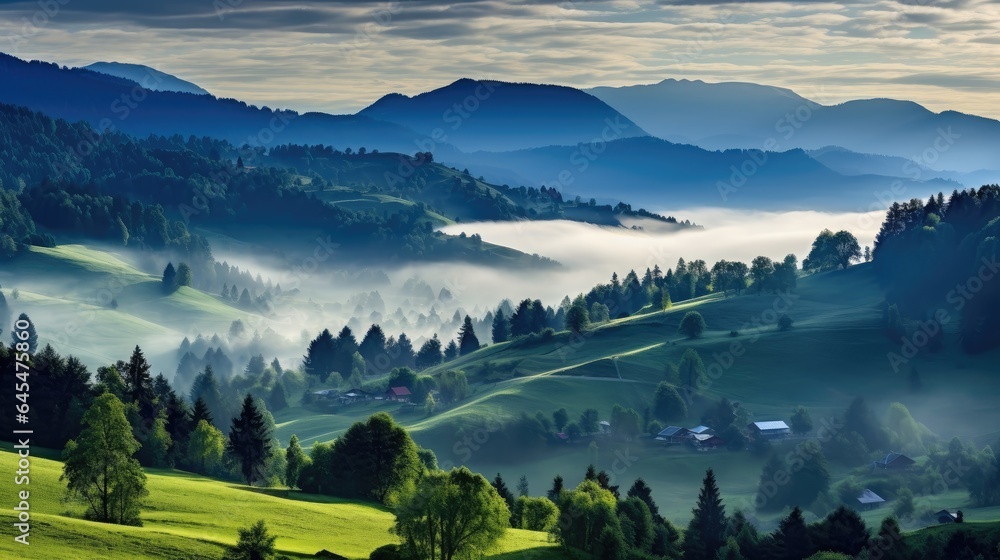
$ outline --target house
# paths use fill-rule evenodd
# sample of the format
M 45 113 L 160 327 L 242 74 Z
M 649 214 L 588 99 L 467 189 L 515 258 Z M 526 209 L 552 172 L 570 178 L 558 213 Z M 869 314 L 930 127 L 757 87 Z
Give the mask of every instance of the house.
M 786 438 L 790 433 L 790 427 L 783 421 L 777 421 L 768 421 L 754 422 L 748 425 L 748 428 L 751 438 L 757 440 L 772 440 Z
M 952 523 L 957 521 L 957 513 L 951 513 L 947 509 L 943 509 L 930 515 L 937 523 Z
M 876 461 L 873 463 L 873 467 L 885 469 L 901 470 L 906 469 L 916 463 L 914 460 L 900 453 L 889 452 L 882 460 Z
M 700 425 L 699 426 L 689 429 L 690 434 L 699 434 L 697 435 L 705 434 L 714 435 L 715 433 L 713 429 L 708 426 Z
M 326 389 L 322 390 L 319 390 L 312 393 L 317 399 L 335 399 L 339 397 L 339 391 L 332 389 Z
M 860 508 L 864 510 L 870 510 L 879 508 L 885 501 L 884 499 L 869 489 L 865 489 L 857 498 Z
M 371 399 L 371 395 L 367 392 L 359 388 L 351 388 L 346 391 L 338 397 L 337 397 L 342 404 L 349 404 L 360 401 L 366 401 Z
M 606 421 L 601 421 L 598 423 L 599 427 L 600 433 L 605 434 L 611 434 L 611 426 L 610 422 Z
M 705 433 L 700 434 L 692 434 L 689 438 L 689 440 L 696 449 L 703 450 L 714 449 L 722 447 L 725 445 L 725 441 L 713 434 Z
M 691 432 L 686 428 L 674 426 L 670 426 L 657 433 L 656 440 L 665 442 L 669 444 L 673 444 L 682 443 L 687 440 Z
M 409 402 L 411 394 L 412 394 L 408 388 L 404 386 L 398 386 L 396 387 L 391 387 L 386 391 L 385 396 L 386 400 L 401 402 Z

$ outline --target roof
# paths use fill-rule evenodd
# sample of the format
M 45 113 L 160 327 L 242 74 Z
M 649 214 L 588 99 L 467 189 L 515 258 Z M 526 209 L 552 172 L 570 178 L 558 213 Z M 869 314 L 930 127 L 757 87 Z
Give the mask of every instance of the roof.
M 938 517 L 945 516 L 949 516 L 953 518 L 957 518 L 957 513 L 954 513 L 950 512 L 946 509 L 943 509 L 939 511 L 932 514 L 933 516 Z
M 688 430 L 684 428 L 675 426 L 669 426 L 656 434 L 660 437 L 670 437 L 681 436 L 685 434 Z
M 610 426 L 610 423 L 607 421 L 601 421 L 600 420 L 599 425 L 606 426 Z
M 906 465 L 913 464 L 916 462 L 914 460 L 900 453 L 891 452 L 886 455 L 881 464 L 888 465 L 893 464 Z
M 391 393 L 396 396 L 409 396 L 412 394 L 409 389 L 404 386 L 400 386 L 396 387 L 392 387 L 388 389 L 387 393 Z
M 719 439 L 718 437 L 712 434 L 695 434 L 691 437 L 698 442 L 703 442 L 708 441 L 714 439 Z
M 707 426 L 701 425 L 698 426 L 689 430 L 691 432 L 695 434 L 701 434 L 712 431 L 712 429 Z
M 860 503 L 864 504 L 881 503 L 886 502 L 883 498 L 879 496 L 869 489 L 865 489 L 857 499 Z
M 761 431 L 765 431 L 788 430 L 790 429 L 788 425 L 783 421 L 780 420 L 776 421 L 769 421 L 753 422 L 752 425 Z

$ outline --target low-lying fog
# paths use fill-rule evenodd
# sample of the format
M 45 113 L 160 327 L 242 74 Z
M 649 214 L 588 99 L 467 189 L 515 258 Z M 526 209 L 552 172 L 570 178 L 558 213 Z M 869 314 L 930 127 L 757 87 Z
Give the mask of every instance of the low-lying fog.
M 465 297 L 479 299 L 487 294 L 485 305 L 503 295 L 516 301 L 525 297 L 540 298 L 547 304 L 556 303 L 564 296 L 584 292 L 597 283 L 608 281 L 613 271 L 622 276 L 632 269 L 641 275 L 645 268 L 658 265 L 664 270 L 675 266 L 679 258 L 705 260 L 709 267 L 720 259 L 750 263 L 755 256 L 764 255 L 776 260 L 792 252 L 802 261 L 808 254 L 813 240 L 822 229 L 848 230 L 857 237 L 861 246 L 872 245 L 884 217 L 884 211 L 865 213 L 828 213 L 813 211 L 799 211 L 778 213 L 710 208 L 671 210 L 670 214 L 689 220 L 705 227 L 677 232 L 662 231 L 657 222 L 645 221 L 635 223 L 642 231 L 596 226 L 569 221 L 503 222 L 485 222 L 456 224 L 442 229 L 448 234 L 479 233 L 485 241 L 552 258 L 564 265 L 560 270 L 531 273 L 513 271 L 475 270 L 470 267 L 436 265 L 416 267 L 406 273 L 439 278 L 468 288 Z

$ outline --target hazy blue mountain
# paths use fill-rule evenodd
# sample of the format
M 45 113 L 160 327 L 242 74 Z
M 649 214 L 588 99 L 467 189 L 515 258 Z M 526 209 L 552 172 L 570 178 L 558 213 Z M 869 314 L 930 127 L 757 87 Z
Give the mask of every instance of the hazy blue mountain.
M 749 148 L 762 149 L 770 141 L 777 144 L 776 149 L 818 149 L 828 146 L 840 146 L 852 151 L 917 159 L 930 168 L 967 172 L 996 168 L 996 154 L 1000 152 L 1000 121 L 952 111 L 935 113 L 914 102 L 885 99 L 856 100 L 836 105 L 825 106 L 781 88 L 745 83 L 711 83 L 683 80 L 665 80 L 657 84 L 612 88 L 604 87 L 587 90 L 656 136 L 676 141 L 692 143 L 708 149 Z
M 195 94 L 209 94 L 209 92 L 193 83 L 144 65 L 113 62 L 96 62 L 82 68 L 134 81 L 148 89 L 156 91 L 170 91 Z
M 249 105 L 241 101 L 187 93 L 149 91 L 135 92 L 135 82 L 85 69 L 71 69 L 44 62 L 27 62 L 0 52 L 0 102 L 27 107 L 54 117 L 74 121 L 86 121 L 99 130 L 110 128 L 138 136 L 153 134 L 208 136 L 228 140 L 236 145 L 325 144 L 341 149 L 349 147 L 413 153 L 420 149 L 418 134 L 400 125 L 378 121 L 361 115 L 332 115 L 321 113 L 299 113 Z M 439 144 L 435 153 L 448 153 L 449 146 Z
M 851 151 L 841 147 L 830 146 L 821 149 L 806 151 L 810 156 L 833 170 L 845 175 L 861 175 L 872 174 L 890 176 L 900 176 L 912 179 L 926 180 L 936 178 L 955 181 L 969 188 L 973 188 L 986 184 L 996 183 L 1000 178 L 1000 170 L 988 169 L 969 172 L 961 172 L 935 169 L 918 164 L 908 158 L 873 154 L 864 154 Z
M 462 161 L 448 162 L 467 166 L 476 174 L 481 169 L 516 169 L 518 175 L 536 184 L 552 186 L 567 194 L 602 199 L 613 197 L 639 205 L 658 207 L 717 206 L 777 210 L 820 208 L 831 210 L 862 210 L 876 202 L 875 193 L 887 191 L 900 174 L 890 177 L 875 174 L 849 175 L 838 173 L 798 149 L 781 152 L 744 150 L 709 151 L 693 145 L 671 143 L 661 139 L 646 137 L 610 141 L 602 153 L 596 154 L 582 146 L 557 146 L 507 152 L 480 152 L 459 156 Z M 907 193 L 922 197 L 941 190 L 950 191 L 961 186 L 956 183 L 935 179 L 920 181 L 901 179 Z M 504 177 L 483 171 L 488 180 L 503 182 Z
M 500 151 L 555 145 L 571 145 L 600 138 L 613 139 L 648 135 L 646 131 L 597 98 L 574 88 L 558 86 L 461 79 L 447 86 L 411 97 L 396 93 L 386 95 L 358 114 L 364 116 L 395 123 L 415 130 L 437 141 L 446 141 L 465 151 L 487 150 Z

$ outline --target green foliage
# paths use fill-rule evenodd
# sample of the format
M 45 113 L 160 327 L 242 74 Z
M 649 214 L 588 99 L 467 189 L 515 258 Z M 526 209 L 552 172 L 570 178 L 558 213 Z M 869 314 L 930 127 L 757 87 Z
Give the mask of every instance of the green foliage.
M 573 521 L 569 523 L 559 523 L 554 531 L 557 539 L 563 545 L 587 552 L 595 551 L 595 545 L 605 528 L 620 531 L 620 525 L 616 512 L 617 501 L 611 492 L 600 487 L 596 481 L 586 479 L 574 490 L 565 490 L 560 494 L 558 504 L 561 515 Z
M 692 391 L 700 390 L 704 386 L 707 381 L 705 365 L 696 350 L 689 348 L 685 350 L 678 367 L 678 374 L 683 386 Z
M 266 465 L 273 446 L 271 434 L 263 415 L 254 399 L 251 395 L 247 395 L 243 402 L 242 408 L 238 417 L 233 418 L 228 438 L 226 451 L 234 457 L 237 461 L 241 475 L 247 484 L 252 485 L 267 481 Z
M 176 280 L 175 284 L 177 287 L 192 286 L 193 280 L 193 273 L 191 268 L 187 263 L 181 262 L 178 267 L 176 273 Z
M 67 443 L 63 456 L 65 463 L 62 479 L 67 481 L 69 494 L 86 502 L 88 519 L 111 523 L 130 525 L 142 525 L 139 517 L 142 498 L 147 497 L 146 477 L 134 456 L 140 445 L 132 435 L 131 428 L 125 416 L 125 406 L 113 395 L 106 393 L 96 399 L 83 418 L 84 427 L 77 441 L 71 440 Z
M 469 391 L 469 387 L 467 377 L 463 371 L 457 370 L 448 370 L 441 373 L 438 388 L 441 397 L 447 403 L 453 403 L 461 400 L 467 397 Z
M 416 355 L 415 362 L 417 370 L 435 366 L 443 362 L 442 344 L 435 333 L 431 339 L 426 340 Z
M 820 271 L 835 269 L 839 267 L 845 269 L 853 262 L 860 260 L 862 256 L 861 248 L 856 238 L 848 231 L 840 231 L 835 234 L 828 229 L 824 229 L 814 241 L 809 255 L 803 262 L 803 269 Z
M 300 444 L 297 436 L 293 434 L 290 439 L 286 452 L 286 469 L 284 477 L 284 484 L 290 488 L 294 488 L 298 486 L 299 478 L 303 470 L 308 466 L 310 459 L 305 453 Z
M 299 478 L 299 486 L 306 492 L 330 494 L 343 497 L 364 499 L 387 503 L 407 491 L 423 470 L 416 446 L 405 429 L 394 422 L 388 414 L 381 412 L 372 416 L 365 422 L 355 423 L 331 445 L 319 444 L 314 446 L 311 454 L 312 462 L 304 468 Z
M 793 411 L 790 420 L 791 431 L 798 435 L 806 434 L 813 429 L 813 422 L 807 409 L 802 406 L 797 406 Z
M 615 437 L 626 440 L 630 440 L 641 434 L 641 419 L 639 413 L 633 409 L 616 404 L 612 409 L 610 419 L 612 434 Z
M 467 355 L 479 349 L 480 343 L 478 338 L 475 333 L 473 325 L 470 316 L 466 315 L 462 326 L 458 334 L 459 340 L 459 349 L 461 357 Z
M 394 532 L 402 538 L 404 549 L 415 557 L 448 560 L 458 557 L 482 556 L 494 550 L 509 526 L 510 511 L 506 503 L 482 476 L 462 467 L 446 472 L 432 472 L 420 479 L 414 492 L 403 501 L 398 508 Z
M 654 396 L 653 413 L 654 417 L 665 422 L 679 421 L 686 419 L 688 412 L 687 405 L 674 386 L 665 382 L 660 382 L 657 386 Z
M 554 530 L 559 520 L 559 509 L 549 498 L 541 497 L 520 496 L 515 503 L 515 527 L 533 531 L 550 532 Z
M 188 443 L 187 465 L 196 472 L 210 476 L 220 475 L 223 471 L 223 460 L 225 448 L 225 437 L 223 433 L 213 426 L 205 419 L 199 419 Z
M 221 560 L 271 560 L 275 554 L 275 542 L 277 537 L 269 534 L 264 520 L 259 520 L 252 527 L 239 529 L 239 538 L 237 544 L 229 549 Z
M 852 558 L 857 556 L 868 546 L 870 535 L 865 523 L 856 511 L 845 506 L 841 505 L 819 522 L 814 524 L 810 528 L 810 532 L 812 543 L 815 549 L 845 554 Z
M 704 332 L 707 327 L 705 320 L 699 312 L 695 311 L 691 311 L 686 313 L 681 322 L 678 329 L 678 332 L 690 338 L 697 338 Z
M 571 331 L 575 333 L 580 333 L 589 326 L 591 320 L 585 304 L 582 303 L 577 305 L 573 305 L 566 314 L 566 327 Z
M 509 340 L 511 336 L 511 325 L 502 308 L 498 308 L 494 316 L 491 332 L 493 342 L 498 343 L 505 342 Z
M 699 496 L 697 504 L 693 511 L 693 516 L 688 526 L 683 542 L 684 560 L 714 560 L 718 551 L 724 545 L 727 520 L 713 470 L 708 468 Z
M 778 529 L 773 535 L 776 551 L 776 560 L 799 560 L 809 556 L 815 552 L 811 537 L 807 528 L 800 508 L 795 506 L 788 516 L 781 520 Z

